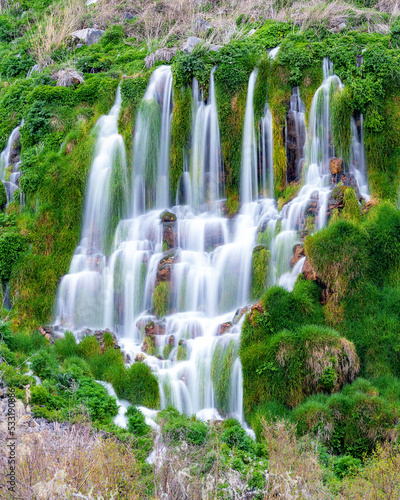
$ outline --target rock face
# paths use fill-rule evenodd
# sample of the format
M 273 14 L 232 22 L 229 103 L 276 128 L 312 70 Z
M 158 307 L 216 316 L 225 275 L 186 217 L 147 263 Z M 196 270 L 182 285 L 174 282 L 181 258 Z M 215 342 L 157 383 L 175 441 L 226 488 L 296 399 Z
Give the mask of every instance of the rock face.
M 161 282 L 165 282 L 170 283 L 171 281 L 173 267 L 175 263 L 179 262 L 179 254 L 175 252 L 170 252 L 165 255 L 159 262 L 157 271 L 156 282 L 156 286 Z
M 293 252 L 293 256 L 291 257 L 290 264 L 291 267 L 294 267 L 297 262 L 303 257 L 305 256 L 304 249 L 302 245 L 298 244 L 299 245 L 295 245 Z
M 177 51 L 177 48 L 171 48 L 163 47 L 165 48 L 158 49 L 154 52 L 145 58 L 145 64 L 147 69 L 150 69 L 157 61 L 161 61 L 170 62 L 175 55 Z
M 329 164 L 329 168 L 332 175 L 337 175 L 342 173 L 343 160 L 339 158 L 331 158 Z
M 202 39 L 201 39 L 197 37 L 189 37 L 182 48 L 183 52 L 192 53 L 195 47 L 195 46 L 202 42 Z
M 166 211 L 161 214 L 161 218 L 163 230 L 163 244 L 164 250 L 169 250 L 177 246 L 177 230 L 176 215 L 170 212 Z
M 229 331 L 232 326 L 232 322 L 227 322 L 220 324 L 217 328 L 216 335 L 218 336 L 222 335 L 228 331 Z
M 100 38 L 104 35 L 105 31 L 97 29 L 87 28 L 85 29 L 79 30 L 72 33 L 71 34 L 72 37 L 76 39 L 80 40 L 88 46 L 93 44 L 99 41 Z

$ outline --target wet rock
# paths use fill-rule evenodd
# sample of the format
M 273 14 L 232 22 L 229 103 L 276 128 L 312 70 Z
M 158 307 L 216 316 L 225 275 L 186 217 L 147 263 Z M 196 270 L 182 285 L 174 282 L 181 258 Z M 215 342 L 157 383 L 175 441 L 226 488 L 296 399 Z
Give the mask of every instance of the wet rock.
M 202 42 L 202 39 L 201 39 L 197 37 L 189 37 L 182 48 L 183 52 L 190 53 L 194 51 L 195 46 Z
M 304 249 L 302 245 L 298 244 L 294 246 L 293 252 L 293 256 L 291 257 L 290 264 L 291 267 L 294 267 L 297 262 L 303 257 L 305 256 Z
M 111 332 L 107 329 L 105 330 L 98 330 L 94 332 L 94 336 L 95 336 L 100 346 L 102 352 L 104 352 L 106 348 L 106 345 L 104 340 L 104 336 L 107 334 L 111 335 L 113 340 L 113 348 L 116 349 L 120 349 L 116 336 Z
M 161 61 L 169 62 L 172 60 L 176 53 L 178 49 L 176 48 L 171 48 L 163 47 L 165 48 L 157 49 L 157 50 L 146 57 L 145 58 L 145 64 L 147 69 L 150 69 L 156 62 Z
M 137 362 L 143 362 L 146 358 L 145 354 L 141 353 L 137 353 L 134 359 L 135 364 Z
M 207 224 L 205 228 L 205 247 L 207 251 L 212 251 L 219 246 L 224 245 L 224 235 L 222 225 L 218 224 L 219 225 L 213 224 Z
M 75 40 L 80 40 L 88 46 L 98 42 L 100 38 L 104 35 L 105 31 L 104 30 L 89 28 L 85 28 L 87 29 L 78 30 L 70 34 Z
M 175 343 L 175 337 L 172 335 L 171 334 L 168 338 L 168 345 L 172 347 L 174 347 Z
M 319 195 L 318 191 L 314 191 L 311 195 L 306 207 L 304 216 L 305 215 L 306 216 L 310 215 L 316 218 L 318 214 L 319 208 Z
M 372 208 L 378 204 L 377 200 L 376 200 L 372 198 L 370 200 L 366 202 L 363 211 L 364 213 L 368 213 L 370 210 Z
M 160 261 L 158 265 L 156 280 L 156 286 L 161 282 L 166 282 L 170 283 L 171 281 L 173 267 L 175 263 L 179 262 L 179 254 L 176 252 L 170 252 L 165 255 Z
M 343 160 L 339 158 L 331 158 L 329 162 L 329 168 L 332 175 L 337 175 L 342 173 Z
M 219 325 L 218 325 L 216 333 L 217 336 L 223 335 L 225 333 L 230 330 L 230 329 L 233 325 L 232 322 L 226 322 Z
M 252 317 L 255 311 L 262 314 L 264 312 L 264 308 L 262 303 L 263 302 L 259 301 L 250 306 L 249 311 L 249 318 L 250 322 L 252 321 Z
M 164 335 L 165 333 L 165 328 L 166 326 L 164 321 L 157 322 L 151 321 L 145 327 L 145 334 L 148 335 Z
M 236 310 L 233 320 L 233 324 L 236 325 L 245 314 L 249 311 L 250 307 L 251 306 L 246 306 L 244 307 Z
M 165 211 L 161 214 L 161 218 L 163 230 L 163 246 L 165 250 L 169 250 L 177 246 L 177 230 L 176 215 L 170 212 Z

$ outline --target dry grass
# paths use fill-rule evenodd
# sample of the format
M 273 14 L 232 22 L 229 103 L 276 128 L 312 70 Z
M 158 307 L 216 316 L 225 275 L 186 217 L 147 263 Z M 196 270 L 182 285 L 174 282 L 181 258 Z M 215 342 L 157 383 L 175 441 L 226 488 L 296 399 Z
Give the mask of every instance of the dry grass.
M 82 27 L 82 19 L 84 18 L 86 11 L 84 0 L 67 0 L 62 4 L 58 4 L 53 7 L 50 13 L 42 20 L 35 24 L 35 28 L 31 27 L 30 43 L 31 49 L 40 66 L 43 68 L 52 63 L 51 56 L 52 51 L 60 47 L 69 35 L 74 31 Z
M 271 499 L 280 498 L 286 500 L 308 498 L 316 500 L 333 498 L 323 483 L 322 470 L 318 460 L 316 446 L 306 439 L 301 441 L 296 436 L 295 425 L 282 421 L 271 424 L 263 421 L 263 439 L 267 443 L 270 463 L 270 469 L 264 499 Z
M 88 500 L 94 500 L 100 498 L 125 498 L 133 500 L 143 498 L 145 487 L 141 492 L 138 480 L 140 473 L 137 457 L 130 447 L 120 443 L 113 438 L 105 439 L 98 433 L 93 432 L 89 425 L 71 425 L 66 428 L 55 422 L 53 430 L 48 429 L 37 432 L 27 433 L 28 428 L 22 429 L 18 437 L 16 453 L 17 461 L 16 478 L 17 482 L 15 498 L 22 498 L 26 500 L 59 500 L 65 498 L 82 498 Z M 8 470 L 4 461 L 0 466 L 0 498 L 8 499 L 5 475 Z M 4 439 L 0 446 L 2 456 L 7 457 Z
M 138 21 L 129 27 L 129 35 L 147 43 L 149 51 L 162 47 L 172 40 L 182 40 L 192 35 L 200 35 L 208 43 L 216 43 L 227 44 L 230 40 L 245 36 L 245 31 L 236 25 L 236 19 L 241 16 L 250 21 L 264 21 L 268 20 L 291 21 L 302 29 L 313 27 L 318 28 L 323 25 L 334 31 L 339 30 L 342 23 L 346 23 L 349 13 L 356 24 L 364 23 L 369 31 L 388 32 L 390 23 L 384 20 L 381 13 L 389 14 L 392 18 L 400 16 L 400 0 L 381 0 L 375 9 L 363 9 L 355 7 L 351 2 L 344 0 L 303 0 L 279 3 L 275 0 L 225 0 L 218 2 L 200 2 L 196 0 L 161 0 L 156 3 L 151 0 L 143 0 L 134 4 L 118 0 L 100 0 L 97 9 L 97 21 L 104 27 L 113 20 L 117 19 L 126 9 L 138 17 Z M 213 30 L 209 33 L 200 33 L 196 31 L 196 21 L 199 17 L 211 23 Z
M 126 0 L 101 0 L 97 3 L 86 7 L 84 0 L 66 0 L 61 4 L 55 5 L 43 21 L 38 21 L 30 39 L 33 52 L 42 67 L 52 63 L 50 53 L 59 47 L 73 30 L 94 25 L 104 29 L 111 25 L 123 22 L 124 13 L 128 12 L 138 17 L 136 21 L 127 25 L 127 36 L 135 38 L 138 42 L 147 44 L 148 51 L 152 52 L 174 42 L 177 47 L 189 36 L 200 36 L 206 44 L 225 44 L 234 39 L 239 39 L 246 35 L 246 29 L 236 25 L 236 20 L 240 15 L 250 22 L 271 20 L 291 21 L 302 29 L 313 27 L 317 29 L 322 26 L 326 26 L 333 31 L 338 31 L 348 20 L 349 13 L 356 24 L 362 24 L 369 31 L 387 32 L 393 19 L 400 16 L 400 0 L 381 0 L 375 9 L 357 9 L 351 2 L 344 0 L 302 0 L 280 3 L 275 0 L 222 0 L 218 2 L 191 0 L 142 0 L 134 2 Z M 199 18 L 209 22 L 214 28 L 208 32 L 199 32 L 196 27 Z M 8 0 L 0 0 L 0 11 L 8 7 Z M 385 21 L 381 13 L 389 14 L 391 19 Z

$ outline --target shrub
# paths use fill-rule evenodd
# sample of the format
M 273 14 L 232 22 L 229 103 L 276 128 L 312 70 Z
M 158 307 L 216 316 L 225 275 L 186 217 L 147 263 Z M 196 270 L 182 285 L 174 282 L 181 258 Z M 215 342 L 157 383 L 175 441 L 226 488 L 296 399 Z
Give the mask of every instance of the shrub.
M 189 444 L 200 446 L 204 444 L 208 433 L 207 426 L 204 422 L 194 420 L 184 415 L 179 415 L 169 419 L 165 423 L 162 428 L 163 433 L 167 438 L 167 439 L 176 444 L 182 441 L 186 441 Z
M 66 358 L 79 356 L 80 350 L 75 338 L 74 333 L 67 331 L 62 339 L 57 339 L 54 346 L 56 354 L 61 361 L 65 360 Z
M 126 415 L 128 419 L 128 428 L 131 433 L 138 437 L 143 436 L 150 433 L 151 429 L 145 422 L 145 418 L 141 411 L 133 406 L 129 406 L 127 410 Z
M 160 403 L 160 398 L 158 382 L 155 376 L 152 372 L 149 366 L 142 362 L 136 362 L 127 371 L 127 380 L 124 393 L 126 398 L 134 405 L 142 405 L 151 408 L 158 408 Z
M 115 398 L 108 395 L 106 389 L 101 385 L 89 378 L 85 377 L 79 379 L 79 386 L 75 393 L 76 400 L 85 406 L 88 410 L 90 415 L 93 420 L 107 420 L 117 415 L 118 411 L 117 403 Z
M 31 404 L 35 405 L 44 406 L 47 404 L 49 397 L 49 393 L 44 386 L 36 386 L 31 389 Z
M 353 384 L 345 386 L 342 392 L 328 397 L 315 396 L 302 403 L 294 412 L 294 416 L 298 424 L 298 432 L 318 434 L 326 445 L 336 454 L 347 454 L 358 459 L 363 459 L 365 455 L 371 452 L 379 442 L 396 440 L 397 436 L 396 421 L 398 417 L 398 410 L 384 398 L 380 396 L 378 390 L 368 380 L 358 379 Z
M 72 372 L 75 377 L 79 378 L 83 376 L 93 377 L 89 364 L 83 359 L 77 356 L 72 356 L 66 358 L 63 364 L 63 369 L 67 372 Z
M 32 358 L 31 365 L 32 371 L 41 378 L 50 378 L 59 371 L 59 367 L 57 362 L 55 358 L 47 351 L 42 350 Z
M 247 453 L 251 454 L 255 452 L 255 445 L 252 439 L 248 436 L 246 432 L 239 424 L 237 421 L 237 425 L 230 426 L 223 431 L 221 435 L 221 441 L 226 444 L 231 448 L 236 448 Z

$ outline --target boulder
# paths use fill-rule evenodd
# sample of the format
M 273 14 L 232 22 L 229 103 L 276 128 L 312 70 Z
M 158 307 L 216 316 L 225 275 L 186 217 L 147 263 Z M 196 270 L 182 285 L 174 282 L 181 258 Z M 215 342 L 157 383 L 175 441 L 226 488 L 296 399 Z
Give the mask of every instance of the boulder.
M 83 74 L 79 72 L 72 68 L 68 68 L 63 70 L 58 71 L 52 75 L 53 79 L 57 81 L 56 86 L 70 87 L 73 85 L 77 85 L 84 82 Z
M 179 262 L 179 254 L 174 252 L 168 252 L 159 262 L 157 271 L 156 282 L 156 286 L 161 282 L 165 282 L 169 283 L 171 281 L 173 266 L 175 263 Z
M 232 322 L 227 322 L 220 324 L 217 328 L 216 335 L 218 336 L 222 335 L 228 331 L 229 331 L 232 326 Z
M 297 262 L 303 257 L 305 256 L 304 249 L 302 245 L 298 244 L 294 246 L 293 252 L 293 256 L 291 257 L 290 264 L 291 267 L 294 267 Z
M 145 327 L 145 334 L 153 336 L 154 335 L 164 335 L 165 333 L 165 322 L 158 322 L 150 321 Z
M 98 42 L 100 38 L 104 35 L 105 31 L 104 30 L 89 28 L 85 28 L 87 29 L 78 30 L 71 33 L 71 36 L 76 39 L 80 40 L 88 46 Z
M 134 19 L 136 16 L 129 12 L 124 12 L 123 17 L 123 19 L 128 21 Z
M 188 38 L 184 45 L 182 49 L 184 51 L 182 52 L 190 53 L 194 51 L 195 46 L 202 42 L 202 39 L 201 39 L 197 37 L 188 37 Z
M 221 45 L 211 44 L 209 47 L 209 51 L 212 51 L 217 52 L 223 48 L 223 46 Z
M 329 168 L 332 175 L 337 175 L 342 173 L 343 160 L 339 158 L 331 158 L 329 164 Z
M 203 33 L 209 31 L 207 30 L 212 29 L 212 25 L 206 20 L 201 17 L 199 17 L 195 22 L 194 26 L 195 30 L 195 31 Z
M 161 218 L 163 230 L 163 244 L 164 250 L 169 250 L 177 246 L 177 234 L 176 219 L 176 215 L 170 212 L 166 211 L 161 214 Z
M 177 51 L 177 48 L 171 48 L 163 47 L 165 48 L 157 49 L 157 50 L 146 57 L 145 58 L 145 64 L 147 69 L 150 69 L 157 61 L 161 61 L 170 62 L 175 55 Z

